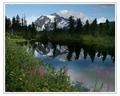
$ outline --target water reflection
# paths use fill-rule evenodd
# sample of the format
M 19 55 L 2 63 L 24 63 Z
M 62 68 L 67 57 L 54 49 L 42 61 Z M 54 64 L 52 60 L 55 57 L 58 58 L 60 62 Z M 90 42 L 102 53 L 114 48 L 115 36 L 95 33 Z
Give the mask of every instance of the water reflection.
M 103 83 L 104 84 L 102 90 L 100 91 L 108 91 L 108 85 L 109 86 L 111 86 L 111 89 L 109 89 L 110 91 L 114 91 L 115 89 L 115 66 L 114 62 L 115 58 L 114 52 L 114 48 L 110 48 L 98 47 L 96 45 L 74 44 L 63 45 L 54 43 L 46 42 L 40 42 L 33 41 L 29 42 L 33 49 L 33 53 L 35 56 L 35 57 L 39 58 L 45 62 L 46 64 L 50 64 L 56 68 L 63 68 L 65 65 L 68 75 L 70 76 L 70 80 L 76 82 L 83 82 L 84 86 L 88 86 L 87 87 L 92 89 L 89 90 L 93 90 L 95 85 L 96 79 L 98 83 L 97 86 L 98 86 Z M 106 75 L 106 70 L 109 70 L 109 74 Z M 26 45 L 27 43 L 25 43 L 21 45 Z M 97 70 L 97 75 L 96 72 L 96 68 Z M 104 78 L 108 77 L 107 78 L 107 79 Z M 99 71 L 100 69 L 100 73 Z
M 95 59 L 95 56 L 99 58 L 101 58 L 102 61 L 105 61 L 108 54 L 109 56 L 110 54 L 112 62 L 114 63 L 115 59 L 115 51 L 114 47 L 112 48 L 97 47 L 96 45 L 88 45 L 82 44 L 82 43 L 78 45 L 79 44 L 74 44 L 62 45 L 54 43 L 48 42 L 43 42 L 33 41 L 29 41 L 31 42 L 26 42 L 18 43 L 23 46 L 24 44 L 25 46 L 29 44 L 30 45 L 32 46 L 33 52 L 33 54 L 35 49 L 36 51 L 36 48 L 39 52 L 43 54 L 54 58 L 58 56 L 61 57 L 63 56 L 64 58 L 65 59 L 69 61 L 74 60 L 78 60 L 82 57 L 80 57 L 81 50 L 83 50 L 83 54 L 84 60 L 85 58 L 86 60 L 89 55 L 91 60 L 93 63 Z
M 87 57 L 87 55 L 89 55 L 91 59 L 91 60 L 93 63 L 96 55 L 97 53 L 97 57 L 101 58 L 102 61 L 105 61 L 107 55 L 110 55 L 113 62 L 114 64 L 115 57 L 114 53 L 114 49 L 112 48 L 113 49 L 109 48 L 107 49 L 98 47 L 94 45 L 88 45 L 90 46 L 82 44 L 80 45 L 61 45 L 53 43 L 43 43 L 45 44 L 38 42 L 37 44 L 35 43 L 31 45 L 33 45 L 33 49 L 37 48 L 37 50 L 38 48 L 40 52 L 41 51 L 45 54 L 47 54 L 52 57 L 54 58 L 59 55 L 61 55 L 67 53 L 67 56 L 65 58 L 69 61 L 74 60 L 78 60 L 80 57 L 80 53 L 82 48 L 83 50 L 83 56 L 85 60 Z
M 112 63 L 111 56 L 109 55 L 106 56 L 106 60 L 103 62 L 101 57 L 97 57 L 98 54 L 96 53 L 94 62 L 92 62 L 90 57 L 88 54 L 85 60 L 84 58 L 84 54 L 83 56 L 84 51 L 85 50 L 81 49 L 79 57 L 80 57 L 79 59 L 75 60 L 74 60 L 73 56 L 74 58 L 75 54 L 74 52 L 73 54 L 71 61 L 65 60 L 66 61 L 62 60 L 65 59 L 65 58 L 68 54 L 67 53 L 62 55 L 63 56 L 59 56 L 59 55 L 53 58 L 54 57 L 48 57 L 50 56 L 40 54 L 37 49 L 34 51 L 34 55 L 38 58 L 42 59 L 46 64 L 49 64 L 59 69 L 59 68 L 63 68 L 65 66 L 67 70 L 67 72 L 70 77 L 71 82 L 81 82 L 83 81 L 83 86 L 87 86 L 85 87 L 90 88 L 91 92 L 93 90 L 96 82 L 97 80 L 97 86 L 100 86 L 98 85 L 104 83 L 102 90 L 99 91 L 107 91 L 108 84 L 108 82 L 111 87 L 112 88 L 108 91 L 114 91 L 115 89 L 115 81 L 114 77 L 115 75 L 114 64 Z M 96 74 L 96 68 L 99 68 L 100 71 Z M 109 74 L 106 75 L 106 71 L 104 70 L 109 70 Z M 107 79 L 104 78 L 108 77 L 107 78 Z

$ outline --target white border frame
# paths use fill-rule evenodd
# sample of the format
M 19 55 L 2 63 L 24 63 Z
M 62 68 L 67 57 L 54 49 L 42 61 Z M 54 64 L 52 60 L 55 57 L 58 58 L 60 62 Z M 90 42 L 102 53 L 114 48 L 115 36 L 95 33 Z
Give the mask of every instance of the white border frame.
M 14 94 L 12 93 L 17 94 L 117 94 L 117 63 L 116 65 L 117 61 L 117 45 L 116 47 L 117 43 L 117 25 L 118 27 L 117 22 L 117 2 L 3 2 L 3 24 L 4 22 L 3 29 L 3 39 L 4 49 L 3 47 L 4 51 L 4 55 L 2 56 L 4 56 L 3 63 L 3 67 L 4 69 L 3 72 L 4 70 L 3 75 L 3 84 L 4 82 L 3 87 L 3 94 Z M 115 65 L 116 63 L 115 68 L 115 92 L 6 92 L 5 89 L 5 5 L 7 4 L 114 4 L 115 6 Z

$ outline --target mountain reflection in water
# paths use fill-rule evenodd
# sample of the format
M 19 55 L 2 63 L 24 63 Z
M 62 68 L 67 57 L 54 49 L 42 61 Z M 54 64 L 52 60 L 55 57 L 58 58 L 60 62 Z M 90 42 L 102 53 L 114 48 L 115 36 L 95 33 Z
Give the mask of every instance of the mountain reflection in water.
M 98 86 L 100 86 L 101 83 L 103 83 L 103 89 L 102 87 L 101 91 L 115 91 L 115 73 L 114 54 L 114 50 L 106 50 L 103 48 L 98 48 L 95 46 L 79 46 L 61 45 L 49 43 L 47 44 L 39 43 L 38 43 L 37 43 L 35 48 L 34 46 L 34 55 L 38 58 L 42 59 L 45 63 L 50 64 L 56 68 L 63 68 L 65 65 L 67 68 L 68 74 L 70 77 L 71 82 L 84 82 L 83 84 L 92 90 L 93 90 L 96 81 L 98 82 L 97 85 Z

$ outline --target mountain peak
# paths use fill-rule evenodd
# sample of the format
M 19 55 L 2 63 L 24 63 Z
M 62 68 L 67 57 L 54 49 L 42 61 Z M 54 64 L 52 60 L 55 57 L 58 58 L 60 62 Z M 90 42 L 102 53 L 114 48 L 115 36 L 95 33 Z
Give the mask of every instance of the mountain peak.
M 104 23 L 106 22 L 107 18 L 103 17 L 99 17 L 101 18 L 97 18 L 97 24 Z
M 54 19 L 56 18 L 57 26 L 59 28 L 66 28 L 68 25 L 69 19 L 67 19 L 71 16 L 73 16 L 74 20 L 77 20 L 79 17 L 81 19 L 83 26 L 86 22 L 86 20 L 88 20 L 90 24 L 91 23 L 93 22 L 93 18 L 92 20 L 89 16 L 89 18 L 84 14 L 81 12 L 77 12 L 69 10 L 62 10 L 60 11 L 59 11 L 55 13 L 50 14 L 50 15 L 43 16 L 43 15 L 38 18 L 35 22 L 36 28 L 39 30 L 37 31 L 41 31 L 45 29 L 46 30 L 52 30 L 53 28 Z M 97 24 L 106 22 L 106 18 L 104 17 L 100 17 L 102 18 L 97 18 Z
M 86 15 L 81 12 L 78 12 L 70 10 L 62 10 L 56 13 L 60 16 L 68 19 L 70 16 L 73 16 L 75 20 L 79 18 L 80 18 L 83 23 L 85 23 L 87 19 L 88 21 L 89 19 Z
M 60 16 L 56 13 L 51 13 L 53 14 L 49 14 L 55 16 Z

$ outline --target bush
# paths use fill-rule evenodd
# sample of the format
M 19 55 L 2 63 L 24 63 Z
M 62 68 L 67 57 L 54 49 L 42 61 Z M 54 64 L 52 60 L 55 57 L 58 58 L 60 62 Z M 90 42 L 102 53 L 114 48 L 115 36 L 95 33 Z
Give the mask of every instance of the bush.
M 27 76 L 33 68 L 37 68 L 35 67 L 40 66 L 38 65 L 43 63 L 41 62 L 40 62 L 33 57 L 32 54 L 30 54 L 27 52 L 25 47 L 19 46 L 18 46 L 14 43 L 9 40 L 11 39 L 7 39 L 6 44 L 6 64 L 5 68 L 6 74 L 6 91 L 24 91 L 23 88 L 25 83 L 27 79 Z

